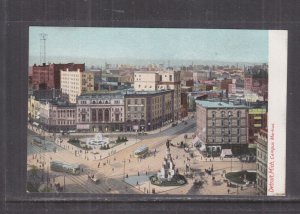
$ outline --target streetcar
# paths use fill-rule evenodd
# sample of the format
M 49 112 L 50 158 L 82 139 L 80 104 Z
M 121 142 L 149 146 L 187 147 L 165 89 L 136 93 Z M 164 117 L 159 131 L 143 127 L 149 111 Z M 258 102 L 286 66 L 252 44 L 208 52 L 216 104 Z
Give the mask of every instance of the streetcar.
M 53 171 L 61 172 L 65 172 L 71 174 L 78 175 L 80 172 L 80 166 L 77 164 L 71 164 L 63 162 L 57 161 L 51 161 L 50 164 L 50 169 Z
M 144 157 L 148 154 L 149 150 L 149 147 L 148 147 L 144 145 L 140 147 L 134 151 L 134 156 L 139 158 L 143 158 Z
M 44 140 L 38 137 L 33 137 L 31 144 L 32 142 L 32 144 L 37 146 L 42 147 L 44 143 Z

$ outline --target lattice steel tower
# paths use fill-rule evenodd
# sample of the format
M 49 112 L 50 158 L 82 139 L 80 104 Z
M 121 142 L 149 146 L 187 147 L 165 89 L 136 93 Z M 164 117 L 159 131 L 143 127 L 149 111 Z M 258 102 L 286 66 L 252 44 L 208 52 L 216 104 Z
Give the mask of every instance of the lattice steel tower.
M 45 63 L 46 63 L 46 42 L 47 34 L 43 33 L 41 33 L 40 36 L 40 64 Z

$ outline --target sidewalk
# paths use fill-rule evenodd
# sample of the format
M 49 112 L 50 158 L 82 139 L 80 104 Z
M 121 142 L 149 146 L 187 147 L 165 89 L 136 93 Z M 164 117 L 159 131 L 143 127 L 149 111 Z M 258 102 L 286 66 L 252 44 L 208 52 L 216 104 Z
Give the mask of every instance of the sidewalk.
M 55 134 L 51 133 L 50 133 L 39 128 L 31 125 L 32 124 L 28 124 L 27 127 L 32 131 L 38 134 L 42 134 L 45 136 L 52 136 Z M 172 127 L 172 123 L 171 123 L 164 126 L 155 130 L 149 131 L 144 132 L 148 135 L 156 134 L 166 130 Z M 138 132 L 105 132 L 101 133 L 103 136 L 112 135 L 132 135 L 134 136 L 138 134 Z M 97 134 L 99 132 L 86 132 L 88 133 L 82 132 L 78 132 L 74 133 L 70 133 L 67 135 L 65 136 L 89 136 Z M 182 123 L 191 118 L 186 118 L 181 121 L 177 121 L 178 124 Z M 59 136 L 64 136 L 60 133 L 57 133 L 54 135 Z

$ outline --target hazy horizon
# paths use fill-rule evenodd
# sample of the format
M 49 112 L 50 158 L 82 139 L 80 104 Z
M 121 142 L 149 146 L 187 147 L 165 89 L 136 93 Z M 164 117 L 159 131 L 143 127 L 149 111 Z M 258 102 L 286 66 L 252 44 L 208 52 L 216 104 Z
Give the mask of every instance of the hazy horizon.
M 142 65 L 154 63 L 168 65 L 168 60 L 171 66 L 178 66 L 192 64 L 205 64 L 209 65 L 214 64 L 259 64 L 268 62 L 268 30 L 241 30 L 219 29 L 178 29 L 156 28 L 113 28 L 69 27 L 30 27 L 29 44 L 29 65 L 40 64 L 40 34 L 43 33 L 47 34 L 46 45 L 46 62 L 57 63 L 64 63 L 72 61 L 79 63 L 85 63 L 88 65 L 102 66 L 106 62 L 110 64 L 131 64 Z

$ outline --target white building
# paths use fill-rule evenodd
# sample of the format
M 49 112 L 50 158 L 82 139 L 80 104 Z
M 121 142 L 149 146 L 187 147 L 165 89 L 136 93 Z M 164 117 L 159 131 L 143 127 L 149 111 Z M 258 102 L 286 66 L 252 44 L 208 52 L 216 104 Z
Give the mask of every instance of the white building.
M 61 85 L 62 93 L 68 94 L 70 103 L 76 103 L 76 97 L 80 95 L 81 95 L 82 92 L 90 92 L 94 90 L 94 76 L 93 72 L 81 72 L 79 69 L 75 71 L 71 71 L 67 69 L 68 70 L 61 70 L 61 76 L 60 74 L 61 81 Z
M 134 73 L 134 87 L 135 91 L 156 91 L 158 88 L 158 84 L 160 80 L 159 74 L 154 71 L 139 71 Z
M 169 70 L 165 70 L 163 71 L 159 71 L 158 73 L 160 76 L 160 81 L 158 85 L 159 90 L 174 90 L 174 119 L 175 121 L 180 119 L 181 111 L 181 92 L 180 75 L 180 71 Z
M 178 120 L 180 119 L 181 107 L 181 94 L 180 75 L 180 71 L 168 70 L 163 70 L 161 71 L 139 71 L 134 73 L 134 87 L 135 91 L 147 91 L 168 90 L 174 90 L 174 116 L 173 120 Z

